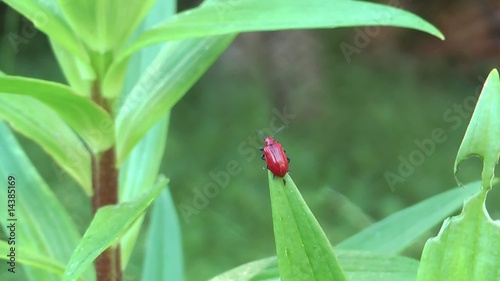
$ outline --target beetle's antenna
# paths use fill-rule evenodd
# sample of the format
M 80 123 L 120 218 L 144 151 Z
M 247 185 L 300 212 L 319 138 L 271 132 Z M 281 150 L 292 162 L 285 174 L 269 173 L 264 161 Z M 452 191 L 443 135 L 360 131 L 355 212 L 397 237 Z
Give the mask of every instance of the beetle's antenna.
M 265 139 L 264 132 L 263 134 L 262 130 L 256 130 L 256 132 L 261 139 Z
M 273 137 L 278 133 L 287 128 L 287 127 L 288 126 L 284 125 L 282 126 L 274 132 Z

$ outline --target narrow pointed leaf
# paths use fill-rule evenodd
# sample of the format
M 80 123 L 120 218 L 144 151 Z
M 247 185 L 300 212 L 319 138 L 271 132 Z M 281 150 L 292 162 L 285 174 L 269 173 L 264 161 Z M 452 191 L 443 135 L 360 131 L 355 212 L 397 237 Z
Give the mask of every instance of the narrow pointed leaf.
M 120 92 L 119 84 L 113 81 L 123 81 L 126 65 L 133 53 L 145 47 L 167 41 L 244 32 L 315 28 L 332 28 L 377 25 L 382 26 L 392 26 L 412 28 L 426 32 L 442 39 L 443 35 L 432 25 L 412 13 L 385 5 L 359 1 L 339 1 L 321 0 L 317 1 L 299 0 L 294 1 L 282 0 L 263 0 L 235 1 L 213 0 L 204 2 L 200 7 L 183 12 L 173 17 L 157 27 L 146 32 L 120 53 L 110 69 L 104 82 L 104 92 L 112 97 L 116 96 Z
M 74 178 L 89 196 L 92 194 L 90 160 L 90 155 L 81 141 L 70 127 L 55 113 L 40 102 L 30 97 L 15 95 L 0 95 L 0 118 L 6 120 L 17 131 L 40 145 L 60 166 L 52 165 L 57 175 L 66 172 Z
M 40 269 L 46 272 L 54 273 L 58 276 L 61 277 L 64 271 L 65 265 L 52 259 L 47 257 L 48 256 L 38 254 L 36 250 L 28 249 L 24 249 L 20 248 L 17 254 L 18 256 L 16 261 L 24 266 L 27 266 Z M 9 253 L 11 245 L 10 245 L 5 241 L 0 240 L 0 253 Z M 8 263 L 9 257 L 5 255 L 0 255 L 0 259 L 5 259 Z M 87 280 L 82 277 L 77 280 L 82 281 Z
M 177 103 L 199 78 L 225 49 L 233 39 L 234 35 L 186 40 L 172 42 L 167 45 L 144 73 L 132 91 L 126 98 L 118 113 L 116 133 L 118 163 L 122 162 L 141 138 L 146 134 L 149 129 Z
M 433 26 L 419 17 L 409 12 L 389 6 L 361 1 L 339 1 L 321 0 L 317 1 L 299 0 L 292 1 L 286 0 L 274 0 L 262 1 L 258 0 L 236 1 L 213 0 L 207 1 L 198 8 L 181 13 L 157 27 L 145 33 L 134 42 L 124 53 L 132 53 L 146 46 L 161 42 L 188 38 L 209 36 L 243 32 L 315 28 L 331 28 L 361 26 L 393 26 L 417 29 L 428 33 L 442 39 L 443 35 Z
M 274 231 L 279 268 L 280 275 L 282 280 L 347 280 L 341 267 L 325 234 L 314 216 L 308 207 L 288 173 L 284 178 L 275 177 L 268 171 L 270 189 Z
M 65 47 L 68 51 L 82 60 L 82 62 L 88 63 L 89 59 L 84 47 L 76 36 L 76 35 L 66 21 L 58 3 L 54 0 L 4 0 L 7 4 L 34 23 L 35 27 L 43 32 L 53 40 Z M 20 44 L 27 40 L 25 37 L 21 38 L 15 38 L 13 39 L 16 44 Z M 36 31 L 27 29 L 28 35 L 33 33 Z M 68 4 L 72 2 L 65 2 Z
M 80 237 L 75 225 L 62 205 L 38 173 L 8 127 L 4 122 L 0 122 L 0 178 L 6 182 L 0 190 L 0 198 L 7 198 L 7 180 L 9 176 L 15 177 L 16 203 L 14 216 L 8 216 L 7 209 L 0 213 L 0 220 L 4 233 L 10 233 L 6 223 L 16 223 L 16 237 L 20 253 L 25 251 L 32 252 L 58 263 L 66 264 L 75 248 Z M 23 270 L 30 279 L 39 281 L 50 280 L 60 280 L 60 276 L 34 267 L 24 267 Z M 92 269 L 86 272 L 85 276 L 87 280 L 94 280 L 95 274 Z M 7 222 L 8 218 L 14 218 L 18 220 Z
M 416 277 L 418 265 L 418 261 L 409 258 L 397 256 L 377 254 L 377 253 L 340 250 L 337 251 L 340 264 L 342 265 L 349 280 L 358 281 L 414 281 Z M 215 277 L 209 281 L 231 281 L 235 280 L 242 281 L 278 281 L 287 279 L 280 278 L 278 270 L 278 261 L 276 257 L 272 257 L 251 262 L 240 266 Z M 296 279 L 289 280 L 316 280 L 314 279 L 301 279 L 299 274 Z M 315 279 L 318 280 L 334 280 L 332 279 Z
M 442 221 L 461 206 L 464 200 L 468 198 L 479 190 L 481 186 L 481 182 L 476 182 L 467 185 L 467 188 L 456 188 L 442 193 L 404 209 L 378 222 L 343 241 L 336 246 L 339 249 L 343 249 L 369 251 L 388 254 L 395 254 L 400 252 L 412 244 L 425 233 Z
M 150 223 L 147 236 L 146 254 L 144 260 L 142 272 L 142 281 L 157 280 L 179 281 L 184 280 L 183 275 L 183 265 L 182 242 L 178 218 L 174 204 L 170 194 L 169 189 L 164 189 L 157 200 L 153 205 Z
M 86 232 L 73 253 L 69 261 L 63 276 L 62 280 L 74 280 L 79 277 L 84 270 L 93 263 L 96 257 L 118 240 L 140 215 L 144 213 L 147 208 L 160 193 L 169 181 L 163 177 L 160 178 L 153 188 L 145 194 L 133 202 L 122 203 L 117 205 L 107 206 L 99 209 Z
M 152 186 L 158 174 L 163 157 L 166 144 L 170 112 L 168 112 L 154 125 L 135 147 L 125 161 L 120 170 L 119 185 L 119 189 L 120 193 L 119 202 L 124 202 L 132 200 Z M 153 60 L 159 53 L 164 44 L 160 44 L 137 52 L 132 59 L 128 67 L 124 91 L 119 98 L 125 99 L 130 93 L 134 86 Z M 175 1 L 169 0 L 158 0 L 135 32 L 139 34 L 164 20 L 176 12 L 176 5 Z M 120 243 L 120 249 L 122 268 L 126 268 L 129 259 L 142 226 L 144 216 L 141 216 L 127 232 L 123 236 Z M 174 267 L 179 266 L 179 259 L 166 261 L 169 267 Z M 151 251 L 156 251 L 156 247 L 146 248 L 146 255 Z M 159 238 L 169 241 L 170 235 L 164 235 Z M 170 243 L 180 243 L 173 240 Z M 156 243 L 162 243 L 160 240 Z
M 484 189 L 490 189 L 494 175 L 494 171 L 500 155 L 500 81 L 498 72 L 495 68 L 490 73 L 484 85 L 472 117 L 457 155 L 454 168 L 456 174 L 458 170 L 458 166 L 462 161 L 471 156 L 477 156 L 483 158 L 482 184 Z
M 467 200 L 460 215 L 446 220 L 443 225 L 437 237 L 428 240 L 424 248 L 418 273 L 418 281 L 424 281 L 430 280 L 451 281 L 492 280 L 500 280 L 500 221 L 493 221 L 489 216 L 484 206 L 487 190 L 482 190 L 475 195 Z
M 169 121 L 169 115 L 159 121 L 145 136 L 134 149 L 121 168 L 119 180 L 120 192 L 119 202 L 125 202 L 132 201 L 140 194 L 152 187 L 159 171 L 165 148 Z M 121 242 L 121 250 L 120 248 L 122 268 L 126 267 L 142 225 L 143 216 L 140 216 L 131 228 L 123 236 Z M 153 248 L 148 248 L 147 251 L 155 249 Z
M 95 104 L 90 100 L 84 97 L 76 95 L 71 88 L 61 84 L 47 81 L 28 78 L 11 76 L 0 76 L 0 93 L 28 96 L 37 99 L 45 105 L 53 110 L 81 136 L 94 151 L 101 151 L 111 146 L 113 142 L 113 133 L 112 120 L 108 113 L 103 109 Z

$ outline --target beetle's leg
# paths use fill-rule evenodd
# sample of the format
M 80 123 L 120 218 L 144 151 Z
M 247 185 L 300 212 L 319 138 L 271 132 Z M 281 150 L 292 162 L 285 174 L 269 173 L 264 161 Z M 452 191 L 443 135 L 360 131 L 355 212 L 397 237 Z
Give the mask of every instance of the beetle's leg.
M 288 163 L 290 162 L 290 158 L 287 157 Z
M 264 149 L 264 147 L 260 147 L 259 150 L 263 151 Z
M 265 160 L 265 155 L 263 153 L 261 156 L 262 161 L 263 160 Z

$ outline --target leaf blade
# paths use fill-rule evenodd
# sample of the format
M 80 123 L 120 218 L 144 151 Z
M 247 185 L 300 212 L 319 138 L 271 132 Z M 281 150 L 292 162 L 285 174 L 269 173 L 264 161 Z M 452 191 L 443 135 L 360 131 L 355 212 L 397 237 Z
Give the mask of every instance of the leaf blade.
M 163 42 L 177 40 L 255 31 L 265 31 L 291 29 L 351 27 L 353 26 L 380 25 L 406 27 L 423 31 L 442 39 L 444 38 L 440 31 L 424 20 L 408 12 L 388 6 L 373 3 L 357 1 L 337 1 L 321 0 L 317 1 L 297 0 L 293 2 L 282 0 L 261 1 L 257 0 L 241 1 L 223 1 L 214 0 L 204 2 L 201 6 L 178 14 L 162 24 L 144 33 L 117 55 L 117 59 L 111 67 L 104 81 L 105 92 L 111 97 L 118 95 L 120 83 L 114 83 L 110 81 L 123 81 L 123 71 L 132 54 L 145 47 Z
M 34 251 L 61 264 L 65 264 L 78 243 L 80 236 L 75 225 L 62 205 L 38 173 L 16 140 L 13 134 L 5 123 L 0 121 L 0 169 L 0 177 L 4 180 L 13 175 L 16 179 L 16 215 L 22 225 L 16 229 L 16 238 L 23 242 L 19 245 L 21 251 Z M 36 268 L 25 267 L 24 270 L 31 280 L 61 280 L 58 276 Z M 7 222 L 7 212 L 0 212 L 0 222 L 5 231 L 9 230 L 3 222 Z M 95 273 L 91 269 L 84 274 L 86 280 L 95 280 Z M 7 188 L 0 188 L 0 196 L 7 199 Z
M 486 80 L 480 95 L 470 122 L 457 154 L 454 167 L 455 177 L 457 173 L 459 164 L 470 156 L 478 156 L 482 158 L 484 162 L 482 176 L 482 187 L 486 189 L 491 188 L 495 167 L 500 156 L 500 78 L 497 70 L 493 69 Z
M 444 192 L 397 212 L 339 243 L 336 247 L 340 249 L 344 249 L 366 251 L 370 251 L 387 254 L 395 254 L 400 252 L 413 243 L 426 232 L 439 223 L 462 205 L 463 201 L 479 190 L 481 185 L 480 181 L 468 185 L 467 189 L 458 187 L 454 189 Z
M 233 35 L 206 38 L 178 41 L 169 43 L 155 59 L 148 69 L 142 76 L 130 94 L 126 98 L 118 114 L 116 124 L 117 154 L 117 161 L 120 165 L 136 144 L 159 119 L 174 106 L 228 45 L 234 39 Z
M 0 76 L 0 94 L 2 93 L 29 96 L 38 100 L 53 110 L 77 132 L 87 143 L 94 151 L 101 151 L 110 147 L 114 142 L 111 116 L 103 109 L 84 97 L 76 95 L 71 88 L 61 84 L 41 80 L 22 77 L 8 76 Z
M 339 261 L 345 270 L 346 274 L 349 278 L 349 280 L 364 281 L 382 280 L 387 281 L 414 281 L 416 276 L 418 261 L 405 257 L 366 252 L 339 250 L 337 252 Z M 230 281 L 234 280 L 245 281 L 274 281 L 285 280 L 280 278 L 278 268 L 278 261 L 276 257 L 269 257 L 244 264 L 221 274 L 209 280 L 212 281 Z
M 408 12 L 388 6 L 368 2 L 356 1 L 312 1 L 300 0 L 292 2 L 283 0 L 263 1 L 256 0 L 227 2 L 214 0 L 206 2 L 198 8 L 181 13 L 155 28 L 145 33 L 129 46 L 125 53 L 132 53 L 146 46 L 166 41 L 243 32 L 280 30 L 289 29 L 324 28 L 332 28 L 358 26 L 380 25 L 406 27 L 423 31 L 442 39 L 443 35 L 433 26 L 420 18 Z
M 178 218 L 174 204 L 170 194 L 169 189 L 164 189 L 160 195 L 157 202 L 153 204 L 150 224 L 147 236 L 147 250 L 143 266 L 141 279 L 144 281 L 155 280 L 166 280 L 179 281 L 184 280 L 183 271 L 183 260 L 181 235 Z
M 120 190 L 119 202 L 123 202 L 131 200 L 151 186 L 157 177 L 164 153 L 166 142 L 170 114 L 168 112 L 150 129 L 134 148 L 121 167 L 119 178 L 119 192 Z M 160 44 L 140 51 L 133 56 L 129 64 L 127 71 L 127 77 L 124 89 L 120 97 L 122 99 L 126 98 L 130 93 L 137 81 L 160 51 L 164 44 Z M 170 1 L 157 1 L 135 33 L 139 34 L 175 13 L 176 7 L 175 1 Z M 122 268 L 126 268 L 130 256 L 142 226 L 144 216 L 141 216 L 127 232 L 125 233 L 120 242 L 120 249 Z M 150 247 L 146 251 L 156 251 L 155 247 Z M 170 266 L 175 266 L 175 260 L 167 264 Z
M 61 119 L 58 115 L 38 101 L 29 97 L 13 95 L 0 95 L 0 118 L 8 121 L 15 130 L 37 143 L 70 175 L 75 179 L 89 196 L 92 194 L 90 160 L 90 155 L 74 132 Z
M 99 53 L 103 53 L 121 48 L 126 42 L 152 6 L 155 1 L 151 0 L 144 1 L 138 0 L 133 0 L 127 1 L 127 5 L 123 5 L 123 2 L 119 0 L 101 1 L 96 0 L 90 1 L 77 1 L 69 3 L 62 0 L 58 0 L 60 4 L 60 8 L 74 31 L 86 44 L 91 49 Z M 123 24 L 123 19 L 127 19 L 127 24 Z
M 35 26 L 46 34 L 52 39 L 56 41 L 63 46 L 74 55 L 78 57 L 85 63 L 89 63 L 89 58 L 85 50 L 66 21 L 58 4 L 52 0 L 45 1 L 39 0 L 4 0 L 7 4 L 34 23 Z
M 292 179 L 288 174 L 283 178 L 278 177 L 274 178 L 271 172 L 268 173 L 273 219 L 273 223 L 280 276 L 284 280 L 294 280 L 298 278 L 302 280 L 347 280 L 345 275 L 337 260 L 329 241 L 305 202 L 299 192 Z
M 97 212 L 89 227 L 77 246 L 70 259 L 64 273 L 62 280 L 74 280 L 91 264 L 95 258 L 118 239 L 146 209 L 159 194 L 168 182 L 167 178 L 161 177 L 153 188 L 141 197 L 132 202 L 124 203 L 102 207 Z
M 437 237 L 432 238 L 428 240 L 424 248 L 418 274 L 417 280 L 441 280 L 445 281 L 488 280 L 498 280 L 500 277 L 500 221 L 493 221 L 489 216 L 484 206 L 487 190 L 481 190 L 466 201 L 462 212 L 459 216 L 453 217 L 445 221 Z

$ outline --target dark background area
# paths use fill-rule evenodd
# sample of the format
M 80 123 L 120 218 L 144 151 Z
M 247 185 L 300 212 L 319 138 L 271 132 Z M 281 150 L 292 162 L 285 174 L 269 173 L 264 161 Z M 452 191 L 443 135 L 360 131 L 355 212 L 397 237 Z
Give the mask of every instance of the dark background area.
M 447 40 L 443 41 L 417 31 L 397 28 L 365 27 L 328 30 L 305 30 L 241 34 L 206 74 L 173 109 L 165 157 L 161 171 L 171 179 L 170 187 L 178 209 L 182 204 L 193 206 L 196 192 L 215 181 L 211 175 L 226 172 L 228 163 L 236 161 L 241 169 L 198 214 L 189 216 L 189 223 L 180 216 L 185 256 L 186 280 L 204 280 L 243 263 L 273 255 L 275 251 L 267 177 L 259 152 L 249 144 L 249 140 L 258 138 L 256 130 L 270 128 L 278 110 L 293 115 L 286 129 L 275 136 L 285 148 L 291 160 L 290 167 L 292 177 L 333 244 L 337 243 L 371 224 L 397 211 L 457 185 L 453 175 L 453 163 L 472 112 L 474 96 L 478 94 L 485 78 L 492 68 L 498 67 L 500 56 L 500 7 L 492 1 L 435 1 L 428 3 L 416 1 L 384 2 L 412 11 L 429 21 L 444 33 Z M 34 31 L 31 24 L 0 2 L 0 70 L 10 75 L 19 75 L 65 82 L 44 33 Z M 91 218 L 89 202 L 80 199 L 85 195 L 70 178 L 59 179 L 52 167 L 52 160 L 32 141 L 19 137 L 35 165 L 71 213 L 83 233 Z M 385 177 L 388 172 L 398 175 L 398 166 L 420 151 L 419 144 L 431 139 L 435 130 L 442 130 L 445 140 L 434 144 L 434 149 L 396 183 L 391 185 Z M 482 164 L 477 158 L 463 163 L 458 177 L 464 182 L 480 179 Z M 139 241 L 135 256 L 125 275 L 133 281 L 140 270 L 143 241 Z M 500 193 L 494 189 L 488 201 L 488 208 L 493 218 L 500 219 Z M 437 234 L 438 227 L 404 254 L 418 259 L 426 239 Z M 11 35 L 28 34 L 22 44 L 13 45 Z M 343 54 L 342 47 L 348 45 L 358 50 L 349 56 Z M 195 2 L 181 1 L 180 10 L 195 6 Z

